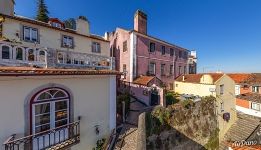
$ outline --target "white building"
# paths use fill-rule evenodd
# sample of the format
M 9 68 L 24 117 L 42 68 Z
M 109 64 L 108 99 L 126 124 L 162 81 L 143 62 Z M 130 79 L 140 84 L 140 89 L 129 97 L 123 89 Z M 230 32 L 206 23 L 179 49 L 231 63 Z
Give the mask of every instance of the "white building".
M 77 20 L 77 30 L 65 29 L 63 23 L 57 19 L 51 19 L 49 23 L 46 23 L 23 17 L 14 15 L 14 4 L 13 0 L 0 0 L 0 93 L 1 97 L 0 114 L 0 143 L 3 143 L 2 149 L 24 149 L 26 150 L 31 149 L 35 150 L 42 149 L 56 149 L 69 148 L 73 150 L 92 149 L 96 144 L 97 140 L 104 138 L 108 138 L 116 125 L 116 76 L 118 72 L 114 71 L 114 59 L 110 57 L 109 42 L 102 37 L 90 34 L 88 21 L 81 19 Z

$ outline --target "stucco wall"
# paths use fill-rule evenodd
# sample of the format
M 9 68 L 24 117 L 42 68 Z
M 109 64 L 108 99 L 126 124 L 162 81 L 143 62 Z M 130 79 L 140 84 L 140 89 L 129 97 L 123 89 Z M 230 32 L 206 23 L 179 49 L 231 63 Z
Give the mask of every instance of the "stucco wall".
M 181 70 L 182 74 L 184 73 L 184 69 L 187 65 L 187 59 L 182 58 L 178 58 L 178 51 L 180 51 L 184 52 L 185 51 L 164 43 L 137 34 L 137 43 L 136 48 L 137 48 L 136 52 L 137 58 L 137 76 L 142 75 L 146 75 L 149 69 L 149 63 L 152 62 L 156 63 L 156 76 L 164 82 L 167 86 L 179 75 L 178 72 L 179 66 L 181 66 Z M 155 44 L 155 52 L 151 53 L 149 52 L 149 48 L 150 42 L 156 43 Z M 161 64 L 165 64 L 165 76 L 161 76 Z M 175 52 L 174 51 L 175 55 L 174 56 L 170 56 L 170 48 L 173 48 Z M 162 55 L 161 50 L 161 46 L 165 46 L 165 55 Z M 170 73 L 170 65 L 174 65 L 172 76 Z
M 235 90 L 235 83 L 229 76 L 225 75 L 224 74 L 216 83 L 216 90 L 217 94 L 216 99 L 217 108 L 218 120 L 219 133 L 219 137 L 220 141 L 231 126 L 236 120 L 236 110 L 235 105 L 236 107 Z M 230 119 L 227 123 L 223 118 L 223 114 L 225 113 L 230 113 Z M 224 85 L 224 94 L 222 95 L 220 95 L 220 85 Z M 221 103 L 223 103 L 224 108 L 223 110 L 225 111 L 221 111 Z
M 41 26 L 15 20 L 7 18 L 3 24 L 3 36 L 9 39 L 19 41 L 22 39 L 22 29 L 23 25 L 31 27 L 37 28 L 40 36 L 40 44 L 36 45 L 44 48 L 48 48 L 64 50 L 67 50 L 69 49 L 65 48 L 61 47 L 62 34 L 63 35 L 72 36 L 74 39 L 74 49 L 70 49 L 68 50 L 85 53 L 89 53 L 106 56 L 110 56 L 110 51 L 109 42 L 107 42 L 74 34 L 62 31 L 60 31 Z M 101 53 L 92 53 L 92 42 L 97 42 L 101 44 Z M 34 43 L 24 42 L 22 41 L 24 46 L 34 47 L 35 45 Z M 19 37 L 16 36 L 16 33 L 18 33 Z
M 53 86 L 57 86 L 55 84 L 61 85 L 67 88 L 72 92 L 73 98 L 73 119 L 77 120 L 77 116 L 81 116 L 81 143 L 73 146 L 72 150 L 91 149 L 95 146 L 97 140 L 101 138 L 106 137 L 110 134 L 112 128 L 115 128 L 115 123 L 109 122 L 116 119 L 112 116 L 116 117 L 115 112 L 111 112 L 115 106 L 115 92 L 115 76 L 50 76 L 48 77 L 0 77 L 0 93 L 1 97 L 0 114 L 1 121 L 0 122 L 0 143 L 2 143 L 12 134 L 24 135 L 27 122 L 28 118 L 25 111 L 27 98 L 29 94 L 37 88 L 47 84 L 54 83 Z M 100 125 L 100 135 L 95 134 L 95 125 Z
M 191 83 L 181 82 L 175 81 L 174 84 L 175 88 L 175 92 L 182 94 L 190 94 L 202 96 L 210 96 L 210 95 L 214 96 L 217 94 L 214 92 L 210 92 L 210 89 L 215 89 L 216 86 L 215 85 L 207 84 Z

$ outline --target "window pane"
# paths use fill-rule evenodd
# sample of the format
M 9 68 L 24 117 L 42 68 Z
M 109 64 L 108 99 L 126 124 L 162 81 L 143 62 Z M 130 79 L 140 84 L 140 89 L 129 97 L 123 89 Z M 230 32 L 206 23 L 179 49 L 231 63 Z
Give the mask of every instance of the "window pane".
M 45 131 L 50 129 L 50 124 L 45 125 L 41 126 L 40 126 L 35 129 L 35 133 L 37 133 Z
M 38 40 L 37 41 L 38 37 L 38 31 L 36 29 L 32 29 L 32 41 L 37 42 Z
M 50 123 L 50 114 L 47 114 L 43 115 L 35 116 L 35 126 L 38 126 L 44 124 Z
M 16 51 L 16 60 L 23 60 L 23 49 L 19 48 L 17 48 Z
M 59 98 L 66 97 L 68 96 L 64 93 L 65 92 L 60 91 L 56 92 L 56 94 L 54 96 L 54 98 Z
M 46 93 L 43 93 L 39 96 L 37 100 L 47 100 L 52 98 L 52 97 L 49 93 L 45 92 Z
M 24 27 L 24 40 L 26 40 L 30 41 L 30 28 Z
M 44 104 L 36 105 L 35 108 L 35 115 L 44 114 L 45 113 L 49 113 L 50 111 L 50 104 L 48 103 Z
M 63 119 L 65 120 L 58 121 L 55 123 L 55 127 L 57 127 L 68 124 L 68 120 L 67 119 Z
M 34 55 L 34 51 L 35 50 L 32 49 L 28 50 L 28 61 L 34 61 L 35 59 Z
M 67 103 L 67 101 L 58 101 L 60 102 L 56 102 L 55 105 L 55 109 L 56 111 L 59 110 L 67 109 L 68 108 Z
M 55 112 L 55 120 L 57 120 L 66 119 L 67 117 L 67 110 L 63 110 L 65 111 L 61 111 Z
M 10 48 L 7 46 L 3 46 L 2 49 L 2 59 L 10 59 Z

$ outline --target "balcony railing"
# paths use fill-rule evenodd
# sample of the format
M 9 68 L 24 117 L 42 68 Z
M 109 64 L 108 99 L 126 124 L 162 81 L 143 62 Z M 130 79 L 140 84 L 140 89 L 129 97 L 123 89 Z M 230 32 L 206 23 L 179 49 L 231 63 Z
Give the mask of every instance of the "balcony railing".
M 15 139 L 15 135 L 13 135 L 7 139 L 7 140 L 4 144 L 4 146 L 5 150 L 55 150 L 66 149 L 80 142 L 80 123 L 78 120 L 77 122 L 69 123 L 71 124 L 61 126 L 57 128 L 49 130 L 43 132 L 17 139 Z
M 94 54 L 84 53 L 67 50 L 59 50 L 51 48 L 46 48 L 34 46 L 26 46 L 22 44 L 12 42 L 0 41 L 0 66 L 31 66 L 53 68 L 87 68 L 115 70 L 115 58 L 106 56 L 103 56 L 103 54 Z

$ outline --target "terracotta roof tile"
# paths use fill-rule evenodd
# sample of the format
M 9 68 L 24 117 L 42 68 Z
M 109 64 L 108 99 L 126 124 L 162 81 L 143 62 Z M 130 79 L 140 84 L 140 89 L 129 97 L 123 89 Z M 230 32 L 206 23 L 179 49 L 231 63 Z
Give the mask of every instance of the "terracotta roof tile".
M 213 82 L 215 82 L 223 76 L 225 74 L 217 73 L 207 73 L 205 74 L 192 74 L 182 75 L 177 78 L 176 77 L 176 81 L 183 82 L 183 77 L 183 76 L 185 77 L 185 81 L 184 82 L 193 83 L 200 83 L 200 80 L 203 75 L 209 75 L 213 78 Z
M 237 73 L 233 74 L 226 74 L 236 82 L 234 83 L 241 83 L 247 80 L 251 77 L 251 74 Z
M 121 74 L 120 72 L 111 70 L 96 70 L 78 69 L 59 69 L 51 68 L 53 69 L 47 68 L 42 68 L 24 67 L 0 67 L 0 76 L 35 76 L 54 75 L 117 75 Z
M 155 77 L 153 76 L 141 76 L 139 77 L 133 81 L 133 83 L 147 86 L 149 82 L 153 80 Z
M 255 93 L 244 93 L 246 94 L 241 94 L 237 96 L 237 98 L 245 100 L 254 102 L 261 103 L 261 94 Z

